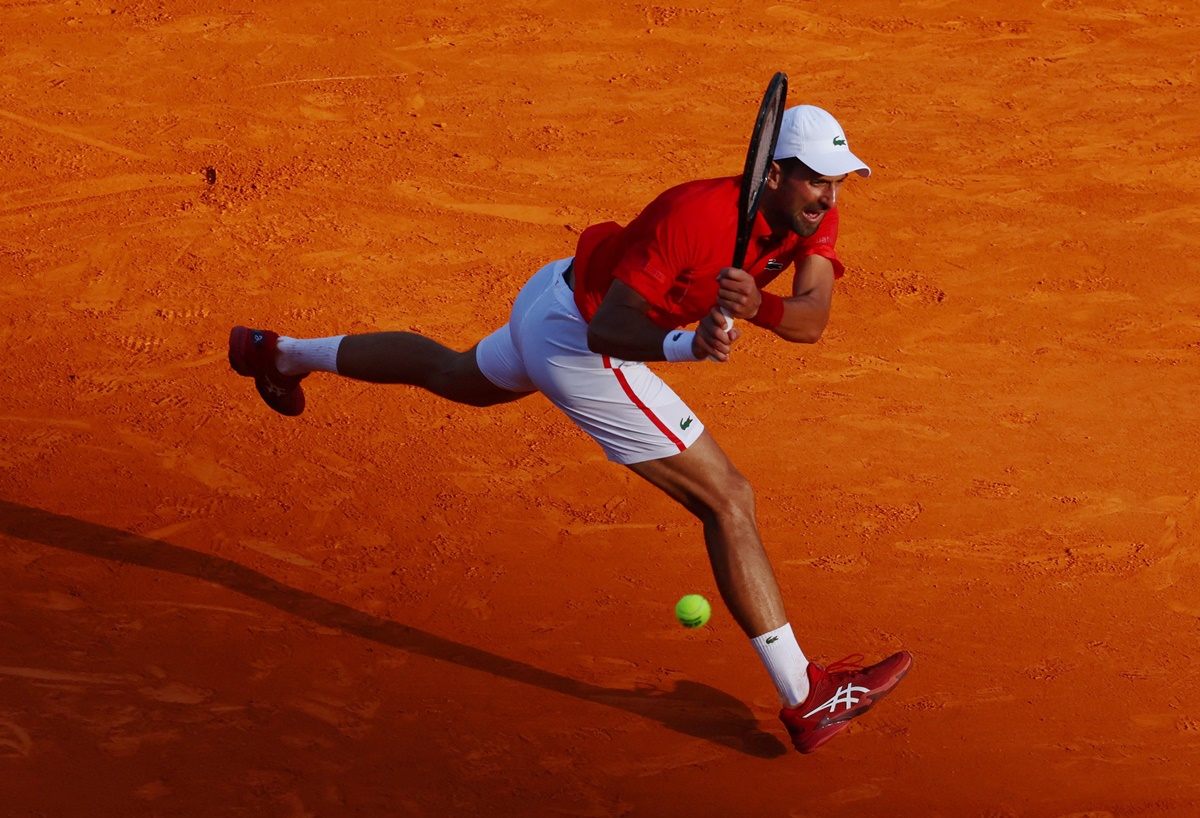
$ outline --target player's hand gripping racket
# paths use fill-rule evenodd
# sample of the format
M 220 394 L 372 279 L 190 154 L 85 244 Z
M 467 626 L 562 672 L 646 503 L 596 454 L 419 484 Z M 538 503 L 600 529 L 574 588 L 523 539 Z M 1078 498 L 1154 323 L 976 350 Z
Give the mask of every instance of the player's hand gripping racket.
M 787 74 L 778 71 L 770 80 L 758 112 L 747 155 L 738 203 L 738 221 L 735 247 L 731 267 L 742 268 L 753 228 L 772 163 L 786 101 L 787 87 Z M 733 319 L 726 315 L 726 331 L 733 327 Z

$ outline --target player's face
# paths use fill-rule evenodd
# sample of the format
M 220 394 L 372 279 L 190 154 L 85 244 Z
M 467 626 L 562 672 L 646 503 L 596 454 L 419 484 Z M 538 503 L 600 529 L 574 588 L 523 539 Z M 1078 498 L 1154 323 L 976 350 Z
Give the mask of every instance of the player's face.
M 802 237 L 811 236 L 817 231 L 825 215 L 836 203 L 840 188 L 847 179 L 847 175 L 833 177 L 820 175 L 803 165 L 798 165 L 789 172 L 781 175 L 776 193 L 779 214 L 782 220 L 791 231 Z

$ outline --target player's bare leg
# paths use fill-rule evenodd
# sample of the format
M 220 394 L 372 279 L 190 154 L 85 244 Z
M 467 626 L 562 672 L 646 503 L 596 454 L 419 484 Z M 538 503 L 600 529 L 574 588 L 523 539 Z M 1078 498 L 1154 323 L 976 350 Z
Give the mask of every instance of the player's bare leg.
M 780 627 L 787 622 L 782 596 L 772 566 L 761 541 L 756 522 L 753 489 L 710 435 L 706 432 L 690 447 L 679 455 L 630 465 L 632 470 L 678 501 L 701 520 L 708 554 L 718 589 L 731 614 L 746 634 L 752 638 Z
M 755 520 L 753 490 L 706 431 L 686 452 L 668 458 L 631 465 L 631 469 L 683 504 L 703 522 L 707 550 L 719 591 L 732 615 L 747 635 L 774 682 L 784 706 L 779 715 L 798 751 L 810 753 L 845 729 L 851 720 L 863 714 L 897 685 L 912 664 L 912 656 L 905 650 L 864 669 L 852 657 L 824 668 L 809 662 L 800 649 L 786 617 L 776 577 L 762 545 Z
M 458 352 L 420 335 L 406 332 L 387 332 L 309 339 L 282 337 L 268 330 L 254 330 L 239 326 L 230 331 L 229 364 L 241 375 L 254 378 L 257 390 L 268 406 L 285 415 L 300 415 L 306 405 L 301 381 L 314 371 L 323 371 L 373 383 L 415 385 L 448 400 L 474 406 L 489 406 L 518 399 L 529 393 L 511 391 L 495 385 L 484 376 L 478 366 L 476 348 Z
M 338 374 L 358 380 L 383 384 L 407 384 L 420 387 L 451 401 L 476 406 L 489 406 L 518 399 L 529 393 L 510 391 L 495 385 L 484 376 L 478 366 L 475 346 L 464 352 L 458 352 L 421 335 L 407 332 L 379 332 L 370 334 L 346 336 L 338 347 L 336 361 Z

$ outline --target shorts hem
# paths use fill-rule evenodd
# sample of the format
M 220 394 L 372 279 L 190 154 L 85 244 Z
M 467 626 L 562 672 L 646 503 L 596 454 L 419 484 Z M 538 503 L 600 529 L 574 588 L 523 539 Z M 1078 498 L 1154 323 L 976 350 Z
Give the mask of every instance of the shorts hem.
M 609 461 L 620 465 L 629 466 L 655 460 L 663 460 L 681 454 L 692 446 L 699 438 L 705 430 L 702 425 L 695 435 L 686 440 L 681 441 L 684 446 L 682 450 L 674 444 L 667 444 L 651 449 L 619 455 L 605 450 L 606 455 Z

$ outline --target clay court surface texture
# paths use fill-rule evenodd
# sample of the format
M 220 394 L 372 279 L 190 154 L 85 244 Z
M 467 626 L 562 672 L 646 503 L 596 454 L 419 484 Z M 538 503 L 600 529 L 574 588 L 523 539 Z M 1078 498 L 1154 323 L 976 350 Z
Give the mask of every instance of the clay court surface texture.
M 1200 815 L 1200 401 L 1198 10 L 1166 0 L 883 0 L 586 4 L 561 0 L 450 3 L 7 0 L 0 3 L 0 808 L 3 818 L 278 816 L 942 816 L 1092 818 Z M 415 391 L 313 375 L 302 418 L 275 415 L 226 363 L 226 336 L 235 323 L 301 336 L 414 329 L 462 350 L 502 323 L 518 287 L 544 262 L 572 254 L 579 231 L 598 220 L 629 221 L 656 193 L 680 181 L 739 173 L 762 88 L 776 69 L 790 75 L 790 100 L 829 108 L 875 173 L 843 188 L 839 250 L 847 266 L 823 340 L 800 347 L 748 325 L 730 363 L 660 366 L 756 487 L 759 518 L 802 646 L 816 662 L 912 650 L 916 666 L 890 698 L 810 757 L 789 748 L 770 680 L 717 596 L 695 520 L 603 454 L 540 396 L 489 410 L 458 407 Z M 688 592 L 714 600 L 712 622 L 691 632 L 673 622 L 674 601 Z

